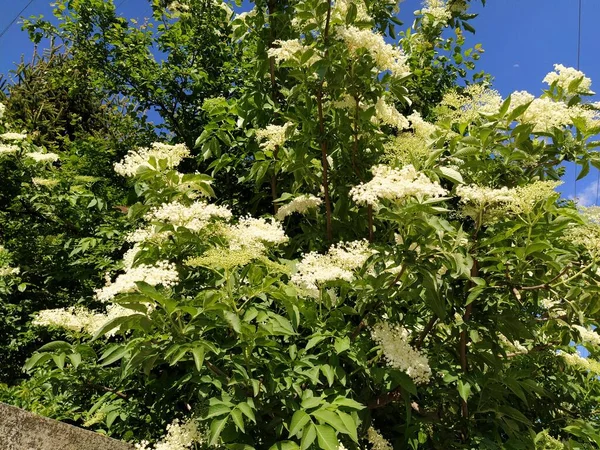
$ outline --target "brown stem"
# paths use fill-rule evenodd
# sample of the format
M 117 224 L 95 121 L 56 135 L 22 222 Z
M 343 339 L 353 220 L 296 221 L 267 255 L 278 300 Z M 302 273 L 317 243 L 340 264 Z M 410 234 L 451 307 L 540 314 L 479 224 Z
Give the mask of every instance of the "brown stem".
M 273 104 L 277 104 L 277 89 L 275 73 L 275 61 L 274 57 L 269 57 L 269 71 L 271 86 L 271 97 Z M 278 198 L 277 189 L 277 181 L 276 164 L 279 146 L 276 146 L 273 156 L 273 172 L 271 176 L 271 193 L 273 202 Z M 270 0 L 268 4 L 269 23 L 271 20 L 275 11 L 276 1 Z M 275 28 L 274 24 L 270 23 L 270 28 L 269 47 L 272 47 L 275 40 Z M 273 204 L 274 214 L 276 214 L 279 206 L 275 203 Z
M 367 314 L 374 310 L 379 306 L 380 306 L 383 300 L 376 302 L 373 307 L 366 309 L 362 315 L 359 323 L 350 336 L 351 340 L 354 340 L 356 337 L 365 326 L 364 319 L 366 318 Z M 394 280 L 389 284 L 388 289 L 394 286 L 398 282 L 405 272 L 407 268 L 407 264 L 403 264 L 401 268 Z
M 361 183 L 365 182 L 360 173 L 357 162 L 358 148 L 358 122 L 359 100 L 358 96 L 355 96 L 355 108 L 353 136 L 352 165 L 355 173 Z M 374 240 L 373 221 L 373 212 L 372 205 L 368 205 L 367 209 L 368 225 L 368 239 L 371 244 Z
M 330 195 L 329 191 L 328 170 L 328 163 L 327 159 L 328 153 L 327 143 L 325 135 L 325 129 L 323 113 L 323 82 L 322 80 L 317 91 L 317 101 L 319 125 L 322 169 L 323 167 L 322 182 L 324 193 L 326 212 L 326 226 L 327 240 L 331 242 L 333 238 L 332 227 L 332 212 Z M 325 27 L 323 35 L 324 44 L 327 45 L 331 16 L 331 0 L 328 0 L 328 7 Z M 328 54 L 327 46 L 325 52 L 325 58 Z
M 204 361 L 207 367 L 214 373 L 219 376 L 220 376 L 224 377 L 229 383 L 229 378 L 222 370 L 215 366 L 209 361 L 206 360 Z
M 279 149 L 277 145 L 273 154 L 273 173 L 271 177 L 271 192 L 273 203 L 274 214 L 276 214 L 278 210 L 278 204 L 274 202 L 278 198 L 277 187 L 277 178 L 276 167 L 277 157 Z
M 402 388 L 398 388 L 394 390 L 383 394 L 376 398 L 372 401 L 367 404 L 367 409 L 371 410 L 380 408 L 384 407 L 390 403 L 402 400 Z M 426 411 L 422 410 L 418 403 L 412 402 L 410 406 L 412 410 L 422 417 L 437 420 L 441 419 L 439 413 L 435 411 Z
M 110 392 L 116 395 L 121 398 L 126 400 L 128 399 L 127 395 L 115 389 L 104 386 L 96 383 L 88 382 L 87 383 L 88 385 L 101 390 L 105 392 Z
M 429 321 L 424 329 L 419 336 L 415 344 L 415 348 L 419 349 L 421 348 L 425 339 L 429 333 L 430 333 L 437 321 L 437 317 L 433 316 Z
M 325 137 L 325 130 L 322 103 L 322 82 L 317 93 L 317 102 L 319 123 L 320 137 L 321 141 L 320 145 L 321 149 L 321 159 L 323 172 L 322 173 L 322 182 L 324 193 L 326 212 L 326 226 L 327 240 L 331 242 L 333 238 L 332 227 L 332 210 L 329 190 L 328 173 L 328 162 L 327 158 L 328 154 L 327 143 Z
M 549 281 L 545 283 L 533 286 L 522 286 L 518 289 L 522 290 L 527 291 L 533 290 L 548 289 L 550 288 L 552 283 L 557 280 L 565 274 L 567 273 L 567 272 L 570 268 L 571 267 L 567 265 L 562 271 Z
M 460 337 L 459 352 L 461 368 L 465 375 L 468 371 L 468 365 L 467 346 L 469 341 L 466 327 L 461 332 Z M 461 409 L 463 419 L 468 419 L 469 414 L 467 402 L 461 398 Z M 473 303 L 466 306 L 465 314 L 463 316 L 463 321 L 466 325 L 470 318 L 472 313 Z M 471 277 L 473 278 L 478 276 L 478 264 L 475 258 L 471 270 Z M 472 288 L 473 283 L 470 283 Z

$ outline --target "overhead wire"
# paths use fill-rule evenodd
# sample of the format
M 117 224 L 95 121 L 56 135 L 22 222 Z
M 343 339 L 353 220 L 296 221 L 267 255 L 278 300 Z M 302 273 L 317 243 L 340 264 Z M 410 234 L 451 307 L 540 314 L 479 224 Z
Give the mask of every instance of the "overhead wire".
M 21 10 L 9 23 L 0 33 L 0 39 L 2 38 L 11 27 L 25 11 L 33 2 L 35 0 L 29 0 L 29 1 Z
M 577 49 L 577 70 L 580 70 L 581 42 L 581 29 L 582 7 L 582 0 L 578 0 L 578 26 Z M 577 200 L 577 168 L 575 168 L 574 195 L 575 200 Z

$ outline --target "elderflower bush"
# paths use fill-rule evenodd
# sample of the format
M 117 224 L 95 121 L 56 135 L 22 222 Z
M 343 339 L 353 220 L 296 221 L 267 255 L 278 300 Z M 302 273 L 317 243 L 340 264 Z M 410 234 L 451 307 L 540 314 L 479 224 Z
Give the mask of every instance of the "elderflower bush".
M 557 67 L 540 98 L 519 93 L 505 99 L 483 82 L 449 90 L 433 105 L 424 105 L 416 86 L 430 78 L 419 79 L 417 59 L 423 62 L 419 39 L 430 36 L 437 47 L 445 24 L 460 26 L 465 14 L 463 2 L 427 2 L 400 45 L 389 44 L 378 30 L 386 29 L 395 4 L 339 1 L 331 3 L 308 0 L 276 13 L 259 4 L 233 33 L 234 43 L 258 49 L 252 61 L 265 82 L 240 86 L 239 99 L 214 98 L 202 107 L 214 119 L 197 141 L 199 152 L 215 175 L 234 172 L 254 196 L 248 205 L 215 197 L 210 176 L 183 173 L 178 165 L 192 150 L 164 144 L 131 151 L 115 169 L 132 181 L 138 200 L 129 207 L 128 219 L 135 225 L 119 267 L 98 290 L 97 298 L 121 311 L 94 330 L 87 347 L 99 346 L 97 354 L 76 343 L 60 343 L 33 356 L 27 368 L 63 366 L 75 386 L 90 372 L 113 383 L 96 393 L 88 414 L 107 411 L 101 429 L 113 430 L 116 422 L 137 424 L 136 433 L 122 434 L 141 448 L 348 449 L 371 448 L 535 448 L 538 443 L 585 449 L 598 445 L 597 422 L 600 308 L 600 226 L 592 213 L 585 213 L 555 192 L 564 159 L 588 168 L 598 163 L 591 137 L 598 132 L 595 105 L 580 101 L 591 87 L 583 75 Z M 585 358 L 577 353 L 576 345 L 584 345 L 591 354 Z M 132 403 L 150 409 L 153 414 L 133 409 Z M 138 423 L 154 419 L 150 427 Z

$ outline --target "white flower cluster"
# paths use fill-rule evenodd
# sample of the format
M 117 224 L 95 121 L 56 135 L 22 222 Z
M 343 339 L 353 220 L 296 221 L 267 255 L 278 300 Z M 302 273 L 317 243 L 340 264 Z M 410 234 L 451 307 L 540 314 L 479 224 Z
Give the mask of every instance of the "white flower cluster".
M 288 203 L 280 207 L 277 211 L 275 216 L 277 220 L 282 220 L 286 217 L 296 212 L 296 213 L 303 214 L 310 209 L 316 208 L 322 204 L 322 200 L 318 197 L 312 195 L 306 194 L 297 196 Z
M 461 203 L 465 204 L 463 210 L 463 214 L 474 218 L 478 217 L 483 213 L 490 214 L 489 218 L 493 219 L 499 215 L 510 214 L 519 214 L 531 212 L 538 203 L 547 199 L 556 194 L 555 188 L 562 183 L 550 181 L 537 181 L 528 185 L 520 186 L 512 188 L 503 187 L 499 189 L 495 189 L 483 186 L 471 185 L 461 185 L 456 188 L 456 193 L 461 199 Z
M 118 317 L 123 317 L 133 314 L 133 311 L 116 304 L 112 304 L 107 306 L 105 314 L 101 313 L 95 313 L 82 307 L 74 307 L 45 310 L 38 312 L 32 324 L 42 326 L 55 326 L 78 332 L 83 332 L 92 335 L 106 323 Z M 113 336 L 116 332 L 116 328 L 106 333 L 107 337 Z
M 371 329 L 371 338 L 381 346 L 385 358 L 391 367 L 401 370 L 411 377 L 416 384 L 426 383 L 431 378 L 431 369 L 429 365 L 427 357 L 410 346 L 409 339 L 410 333 L 405 329 L 398 325 L 391 325 L 387 322 L 380 322 Z
M 50 188 L 54 187 L 58 184 L 58 180 L 54 179 L 49 179 L 37 177 L 33 177 L 32 180 L 33 184 L 37 186 L 47 187 Z
M 597 361 L 588 357 L 583 357 L 578 353 L 567 353 L 559 350 L 557 354 L 563 358 L 568 365 L 578 370 L 581 370 L 586 372 L 590 372 L 596 375 L 600 375 L 600 362 Z
M 470 122 L 479 118 L 481 114 L 494 114 L 498 112 L 503 102 L 501 95 L 496 91 L 490 89 L 482 84 L 473 84 L 466 87 L 462 93 L 453 90 L 445 94 L 442 100 L 441 105 L 447 109 L 441 115 L 447 117 L 454 121 L 463 122 Z
M 545 132 L 549 131 L 554 127 L 560 128 L 571 124 L 572 120 L 571 115 L 575 112 L 562 102 L 556 102 L 549 98 L 536 98 L 531 103 L 520 119 L 524 123 L 531 123 L 535 125 L 533 131 L 536 132 Z
M 589 344 L 596 347 L 600 347 L 600 335 L 593 330 L 588 329 L 578 325 L 571 326 L 578 331 L 581 338 L 581 343 L 585 344 Z
M 336 35 L 344 41 L 352 54 L 357 53 L 359 49 L 366 49 L 373 59 L 380 71 L 385 71 L 389 70 L 394 76 L 404 76 L 410 72 L 405 55 L 400 49 L 386 43 L 382 35 L 375 33 L 368 29 L 360 29 L 354 26 L 339 26 L 335 28 Z
M 419 112 L 415 111 L 406 118 L 410 121 L 410 127 L 413 129 L 415 134 L 419 137 L 425 138 L 429 138 L 433 133 L 437 131 L 437 127 L 433 124 L 428 122 L 423 119 Z
M 528 353 L 528 349 L 518 341 L 511 341 L 503 334 L 499 332 L 499 339 L 502 345 L 508 350 L 513 352 L 517 354 L 523 354 Z
M 4 144 L 0 144 L 0 156 L 5 155 L 14 154 L 19 151 L 19 147 L 15 145 L 10 144 L 6 145 Z
M 163 242 L 173 233 L 169 230 L 162 231 L 156 231 L 159 229 L 153 225 L 150 225 L 137 229 L 127 235 L 125 239 L 127 242 L 134 243 L 149 242 L 153 242 L 158 244 Z
M 20 272 L 20 268 L 16 267 L 4 266 L 0 268 L 0 277 L 8 277 L 18 275 Z
M 168 4 L 168 9 L 174 12 L 180 13 L 189 11 L 190 7 L 189 5 L 181 3 L 182 2 L 176 1 L 172 1 L 172 2 Z
M 393 450 L 393 447 L 377 430 L 371 427 L 367 431 L 367 438 L 372 447 L 371 446 L 372 450 Z
M 0 121 L 3 118 L 6 110 L 6 106 L 2 103 L 0 103 Z
M 289 40 L 277 40 L 273 43 L 279 47 L 275 48 L 270 48 L 267 52 L 269 57 L 273 57 L 278 64 L 282 62 L 293 61 L 300 64 L 303 55 L 312 48 L 305 45 L 298 39 L 291 39 Z M 315 50 L 313 54 L 304 64 L 310 66 L 321 59 L 318 53 Z
M 345 23 L 346 18 L 350 5 L 353 4 L 357 7 L 356 21 L 361 22 L 371 22 L 373 19 L 368 13 L 365 3 L 361 0 L 336 0 L 332 12 L 332 19 Z
M 584 73 L 572 67 L 566 67 L 561 64 L 554 64 L 554 71 L 547 74 L 543 81 L 549 85 L 556 83 L 556 86 L 562 90 L 567 98 L 571 98 L 575 95 L 579 93 L 594 94 L 591 90 L 591 84 L 592 82 L 590 78 L 586 77 Z M 571 91 L 569 88 L 571 84 L 577 80 L 581 80 L 581 82 L 575 91 Z
M 162 143 L 155 142 L 148 148 L 140 148 L 128 153 L 121 162 L 114 164 L 114 171 L 123 176 L 130 177 L 135 175 L 141 167 L 156 169 L 150 162 L 152 158 L 156 160 L 156 164 L 160 161 L 166 161 L 166 168 L 175 168 L 182 160 L 190 155 L 189 149 L 183 144 L 170 145 Z
M 561 128 L 572 124 L 574 118 L 581 118 L 585 120 L 588 126 L 596 126 L 599 120 L 597 111 L 585 107 L 581 105 L 568 106 L 567 103 L 560 101 L 555 101 L 548 97 L 536 98 L 531 94 L 525 91 L 518 91 L 511 94 L 511 102 L 509 110 L 511 112 L 517 107 L 530 103 L 527 108 L 518 119 L 523 123 L 534 124 L 533 132 L 548 132 L 554 127 Z
M 380 121 L 399 130 L 405 129 L 409 127 L 409 123 L 407 118 L 400 113 L 393 105 L 386 103 L 384 98 L 380 97 L 377 102 L 375 106 L 375 117 L 376 121 Z
M 135 450 L 190 450 L 195 443 L 201 444 L 206 442 L 206 437 L 200 428 L 196 419 L 190 419 L 186 421 L 182 421 L 175 419 L 172 423 L 167 426 L 167 434 L 159 443 L 152 445 L 147 441 L 143 441 L 135 445 Z
M 108 301 L 112 299 L 120 293 L 132 292 L 136 290 L 136 282 L 144 282 L 150 285 L 155 286 L 161 285 L 166 288 L 174 287 L 180 279 L 177 271 L 175 265 L 166 261 L 159 261 L 153 265 L 141 264 L 135 267 L 126 268 L 125 273 L 118 275 L 115 281 L 108 284 L 103 288 L 96 290 L 96 298 L 101 301 Z
M 7 132 L 0 135 L 0 139 L 10 141 L 21 141 L 27 138 L 27 135 L 22 133 Z
M 299 288 L 307 295 L 314 298 L 318 298 L 320 287 L 327 282 L 338 280 L 344 280 L 351 283 L 354 279 L 354 270 L 361 268 L 364 263 L 373 253 L 369 246 L 368 242 L 363 240 L 342 243 L 332 246 L 326 254 L 319 254 L 315 252 L 311 252 L 305 255 L 297 265 L 297 272 L 291 277 L 291 282 Z
M 461 198 L 461 202 L 466 203 L 471 203 L 475 205 L 479 208 L 482 208 L 512 201 L 513 197 L 512 192 L 506 186 L 499 189 L 490 188 L 485 186 L 469 185 L 461 185 L 456 188 L 456 194 Z
M 258 141 L 264 141 L 259 146 L 265 150 L 275 151 L 277 147 L 283 146 L 286 140 L 286 136 L 288 128 L 292 127 L 294 123 L 288 122 L 282 126 L 276 125 L 268 125 L 265 129 L 256 129 L 256 136 Z
M 226 206 L 219 206 L 200 201 L 197 201 L 188 206 L 176 201 L 169 203 L 165 203 L 158 207 L 152 209 L 144 218 L 149 221 L 155 221 L 172 224 L 176 227 L 183 227 L 193 231 L 197 232 L 205 228 L 213 218 L 228 220 L 233 216 L 231 212 Z
M 35 162 L 42 163 L 51 163 L 56 161 L 60 158 L 57 154 L 49 152 L 48 153 L 36 152 L 30 152 L 25 154 L 25 158 L 26 157 L 33 159 Z
M 452 16 L 451 11 L 445 1 L 446 0 L 425 0 L 423 4 L 425 6 L 421 10 L 421 14 L 424 14 L 423 20 L 424 24 L 437 24 L 446 25 Z
M 227 237 L 229 238 L 230 248 L 234 250 L 245 249 L 255 249 L 260 252 L 264 251 L 267 245 L 271 246 L 281 244 L 288 241 L 288 237 L 286 236 L 281 224 L 274 220 L 268 220 L 264 218 L 253 218 L 248 216 L 240 219 L 237 225 L 230 227 L 226 232 Z
M 350 194 L 354 201 L 360 204 L 367 204 L 378 207 L 382 199 L 394 201 L 403 200 L 407 198 L 414 197 L 420 199 L 427 197 L 440 197 L 446 195 L 447 191 L 440 186 L 438 182 L 433 182 L 425 175 L 415 170 L 412 165 L 408 165 L 399 170 L 383 165 L 377 165 L 372 170 L 374 176 L 372 180 L 366 183 L 362 183 L 351 189 Z

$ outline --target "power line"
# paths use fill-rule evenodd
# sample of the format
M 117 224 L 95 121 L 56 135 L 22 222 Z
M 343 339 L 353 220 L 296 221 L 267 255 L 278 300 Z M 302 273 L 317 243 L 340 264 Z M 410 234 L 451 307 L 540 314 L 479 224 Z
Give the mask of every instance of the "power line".
M 11 21 L 0 33 L 0 40 L 4 35 L 17 20 L 26 9 L 32 4 L 34 0 L 29 0 L 29 1 L 25 6 Z
M 578 27 L 577 50 L 577 70 L 580 70 L 580 66 L 581 44 L 581 32 L 582 4 L 582 0 L 578 0 Z M 577 201 L 577 169 L 576 167 L 574 186 L 574 197 Z M 597 197 L 598 199 L 598 192 Z M 600 177 L 600 171 L 599 174 Z M 597 198 L 596 201 L 597 203 Z

